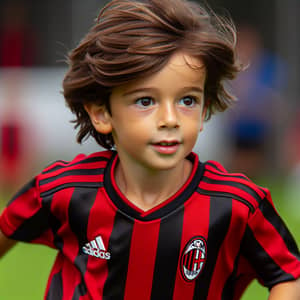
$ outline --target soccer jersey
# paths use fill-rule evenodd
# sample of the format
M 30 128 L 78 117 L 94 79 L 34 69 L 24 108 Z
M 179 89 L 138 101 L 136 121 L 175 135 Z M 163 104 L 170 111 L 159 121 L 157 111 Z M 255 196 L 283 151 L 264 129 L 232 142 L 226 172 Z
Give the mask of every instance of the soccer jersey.
M 211 161 L 204 163 L 199 162 L 197 155 L 193 153 L 187 158 L 193 162 L 193 169 L 189 178 L 182 188 L 166 201 L 150 210 L 144 212 L 128 201 L 118 188 L 114 179 L 114 172 L 118 159 L 117 153 L 112 151 L 93 153 L 89 156 L 80 155 L 70 162 L 59 161 L 49 166 L 18 193 L 10 202 L 0 218 L 0 227 L 4 234 L 10 238 L 28 242 L 45 244 L 59 250 L 49 278 L 45 296 L 46 300 L 86 300 L 90 299 L 105 300 L 183 300 L 225 300 L 238 299 L 246 286 L 254 278 L 258 278 L 261 283 L 270 288 L 280 282 L 292 280 L 300 276 L 299 253 L 295 242 L 275 210 L 268 190 L 257 186 L 246 177 L 240 174 L 229 174 L 219 163 Z

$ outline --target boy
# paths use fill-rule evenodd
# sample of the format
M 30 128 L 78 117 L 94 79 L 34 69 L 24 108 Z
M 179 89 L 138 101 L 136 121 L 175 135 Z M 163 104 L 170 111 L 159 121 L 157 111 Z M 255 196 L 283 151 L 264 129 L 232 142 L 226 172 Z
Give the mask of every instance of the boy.
M 271 290 L 269 299 L 299 299 L 300 291 L 299 286 L 300 266 L 298 249 L 293 239 L 275 211 L 268 191 L 254 184 L 241 174 L 229 174 L 216 162 L 201 163 L 192 151 L 198 132 L 202 130 L 204 119 L 208 119 L 215 110 L 225 110 L 232 100 L 224 88 L 223 81 L 234 77 L 239 68 L 234 55 L 235 33 L 231 25 L 193 3 L 181 0 L 114 0 L 102 10 L 96 24 L 69 57 L 70 66 L 63 83 L 64 95 L 69 106 L 76 115 L 76 127 L 79 127 L 78 142 L 91 135 L 106 151 L 86 156 L 80 155 L 70 162 L 58 161 L 48 167 L 15 196 L 4 211 L 0 220 L 1 236 L 0 248 L 4 253 L 13 239 L 45 244 L 58 250 L 58 255 L 49 278 L 45 299 L 110 299 L 143 300 L 238 299 L 249 282 L 256 277 Z

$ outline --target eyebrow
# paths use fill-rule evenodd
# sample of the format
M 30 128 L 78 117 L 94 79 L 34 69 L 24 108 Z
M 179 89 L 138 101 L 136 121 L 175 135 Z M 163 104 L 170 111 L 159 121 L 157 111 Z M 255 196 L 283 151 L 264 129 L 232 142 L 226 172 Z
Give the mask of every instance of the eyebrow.
M 198 86 L 189 86 L 191 87 L 186 87 L 181 90 L 181 92 L 188 92 L 192 91 L 194 92 L 203 93 L 204 91 L 203 89 Z
M 128 91 L 123 94 L 123 96 L 126 96 L 142 92 L 154 92 L 157 90 L 154 88 L 136 88 L 138 89 L 130 90 Z M 187 92 L 194 92 L 203 93 L 203 89 L 197 86 L 192 86 L 188 87 L 185 87 L 178 92 L 184 93 Z

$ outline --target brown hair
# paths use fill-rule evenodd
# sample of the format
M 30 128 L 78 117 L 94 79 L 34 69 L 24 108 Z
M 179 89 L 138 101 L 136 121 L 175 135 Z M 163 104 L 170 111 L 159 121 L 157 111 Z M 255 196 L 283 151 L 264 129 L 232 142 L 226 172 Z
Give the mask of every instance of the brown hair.
M 224 80 L 233 79 L 240 68 L 237 63 L 235 54 L 236 32 L 232 23 L 218 16 L 211 11 L 200 6 L 193 2 L 184 0 L 113 0 L 102 9 L 95 24 L 76 48 L 69 53 L 69 68 L 63 81 L 63 90 L 66 101 L 72 112 L 76 114 L 75 128 L 79 127 L 77 139 L 79 143 L 91 135 L 102 146 L 109 149 L 114 145 L 111 134 L 107 135 L 100 134 L 95 130 L 83 105 L 88 102 L 93 102 L 106 106 L 109 111 L 109 99 L 112 88 L 139 78 L 151 75 L 163 68 L 174 53 L 181 50 L 194 57 L 199 58 L 203 61 L 206 67 L 207 75 L 205 86 L 205 104 L 208 109 L 206 119 L 208 120 L 215 111 L 223 111 L 235 100 L 224 88 Z

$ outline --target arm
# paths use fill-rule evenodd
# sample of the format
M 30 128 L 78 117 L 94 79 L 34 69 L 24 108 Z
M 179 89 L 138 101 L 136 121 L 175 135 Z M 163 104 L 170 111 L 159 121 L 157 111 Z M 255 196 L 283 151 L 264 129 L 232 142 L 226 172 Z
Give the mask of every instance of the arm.
M 5 236 L 0 229 L 0 258 L 11 248 L 16 244 L 16 241 L 10 239 Z
M 242 251 L 249 262 L 252 268 L 256 271 L 257 277 L 264 286 L 271 288 L 268 300 L 300 300 L 300 267 L 299 252 L 297 244 L 295 240 L 274 207 L 271 197 L 266 189 L 267 195 L 259 204 L 258 209 L 250 216 L 244 239 L 242 246 Z
M 281 299 L 288 300 L 300 300 L 300 279 L 299 279 L 292 281 L 288 282 L 284 282 L 276 285 L 271 289 L 270 294 L 268 300 L 283 300 Z

